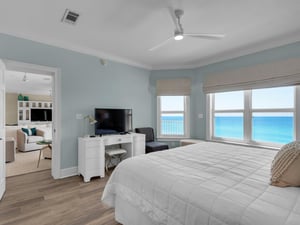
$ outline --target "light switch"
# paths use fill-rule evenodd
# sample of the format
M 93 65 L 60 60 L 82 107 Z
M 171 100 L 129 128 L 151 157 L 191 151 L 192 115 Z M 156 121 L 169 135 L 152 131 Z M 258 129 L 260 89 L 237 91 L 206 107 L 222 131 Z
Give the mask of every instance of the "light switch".
M 83 115 L 81 114 L 76 114 L 76 119 L 79 120 L 83 119 Z
M 198 116 L 199 119 L 203 119 L 203 114 L 201 113 L 199 113 Z

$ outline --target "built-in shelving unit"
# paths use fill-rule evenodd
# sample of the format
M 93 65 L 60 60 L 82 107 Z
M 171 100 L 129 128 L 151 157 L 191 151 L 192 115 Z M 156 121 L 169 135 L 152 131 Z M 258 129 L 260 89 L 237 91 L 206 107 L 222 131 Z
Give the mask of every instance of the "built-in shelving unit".
M 43 109 L 52 109 L 52 102 L 40 101 L 19 101 L 17 102 L 18 110 L 18 125 L 21 125 L 31 123 L 31 110 L 32 108 Z

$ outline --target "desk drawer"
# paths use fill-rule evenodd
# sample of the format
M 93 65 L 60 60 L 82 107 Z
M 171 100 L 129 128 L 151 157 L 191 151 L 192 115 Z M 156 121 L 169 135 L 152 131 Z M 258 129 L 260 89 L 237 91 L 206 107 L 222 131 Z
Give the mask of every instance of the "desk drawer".
M 116 137 L 112 137 L 114 138 L 110 137 L 109 139 L 104 140 L 104 144 L 107 145 L 119 144 L 124 143 L 128 143 L 132 142 L 132 138 L 130 137 L 126 137 L 118 136 Z

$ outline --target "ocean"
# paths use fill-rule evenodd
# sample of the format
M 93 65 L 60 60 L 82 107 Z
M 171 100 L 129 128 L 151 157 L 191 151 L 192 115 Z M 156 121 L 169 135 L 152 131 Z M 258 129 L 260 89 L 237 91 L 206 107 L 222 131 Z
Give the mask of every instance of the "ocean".
M 252 140 L 260 142 L 270 142 L 274 143 L 285 144 L 290 142 L 294 140 L 294 122 L 293 117 L 284 116 L 278 117 L 253 117 L 252 126 Z M 223 117 L 215 117 L 215 125 L 214 136 L 224 138 L 243 139 L 243 117 Z M 183 117 L 177 116 L 163 116 L 161 121 L 162 129 L 162 134 L 180 135 L 184 135 L 184 126 Z
M 252 140 L 262 142 L 267 142 L 278 143 L 283 144 L 288 143 L 294 140 L 294 125 L 293 117 L 277 117 L 252 117 Z M 243 117 L 215 117 L 215 131 L 214 135 L 217 137 L 243 139 Z

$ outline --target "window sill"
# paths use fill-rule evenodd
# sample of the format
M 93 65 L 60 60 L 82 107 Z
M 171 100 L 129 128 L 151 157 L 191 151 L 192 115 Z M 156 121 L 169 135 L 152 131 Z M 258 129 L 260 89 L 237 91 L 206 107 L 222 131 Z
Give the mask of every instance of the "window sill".
M 215 142 L 228 144 L 237 145 L 251 147 L 261 148 L 266 149 L 279 151 L 280 150 L 280 146 L 269 146 L 265 144 L 256 143 L 258 144 L 253 143 L 237 142 L 229 140 L 217 139 L 212 139 L 208 141 Z
M 157 140 L 162 141 L 178 141 L 182 139 L 188 139 L 191 137 L 183 136 L 175 136 L 177 137 L 173 136 L 175 137 L 165 136 L 163 137 L 157 137 Z

